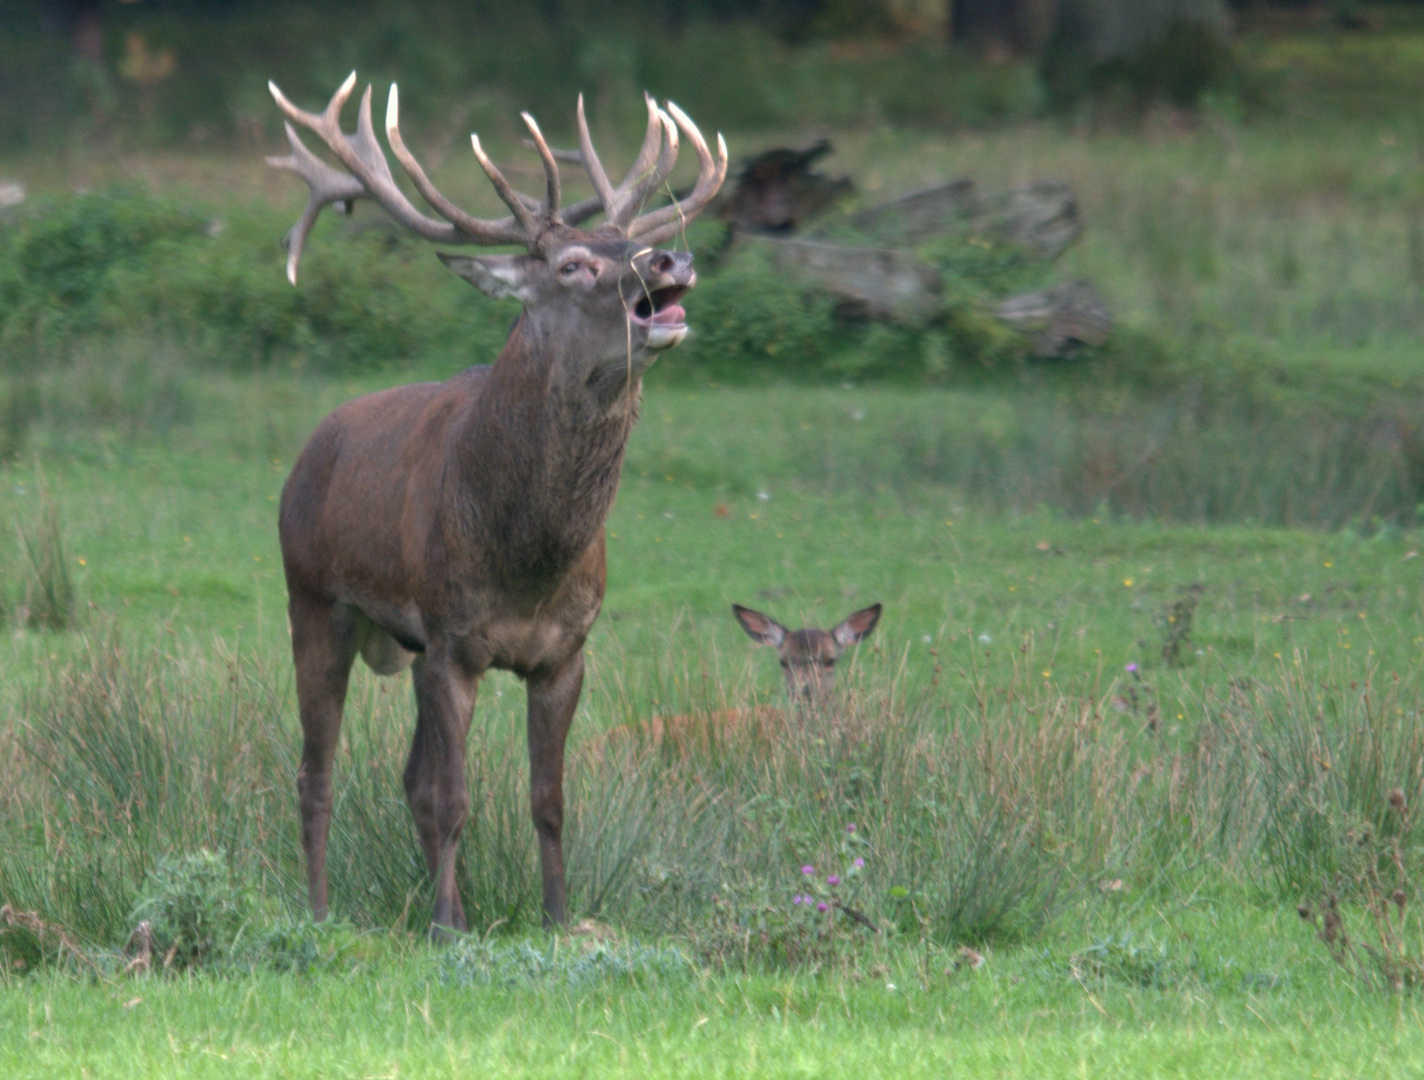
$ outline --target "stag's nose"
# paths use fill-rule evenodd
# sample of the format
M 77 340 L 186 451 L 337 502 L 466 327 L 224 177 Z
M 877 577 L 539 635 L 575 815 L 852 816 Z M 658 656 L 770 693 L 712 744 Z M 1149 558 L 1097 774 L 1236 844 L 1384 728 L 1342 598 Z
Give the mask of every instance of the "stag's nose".
M 659 250 L 652 253 L 649 264 L 649 270 L 655 274 L 680 279 L 688 275 L 691 271 L 693 257 L 690 252 L 664 251 Z

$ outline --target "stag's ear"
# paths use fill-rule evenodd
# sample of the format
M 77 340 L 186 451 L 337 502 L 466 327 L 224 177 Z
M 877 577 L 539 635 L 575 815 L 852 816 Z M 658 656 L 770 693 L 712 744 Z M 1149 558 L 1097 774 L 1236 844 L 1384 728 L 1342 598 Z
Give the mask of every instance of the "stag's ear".
M 442 262 L 454 272 L 471 283 L 482 292 L 494 299 L 516 298 L 522 302 L 528 299 L 528 267 L 529 257 L 524 255 L 460 256 L 443 253 L 437 253 Z
M 831 632 L 832 637 L 841 648 L 846 648 L 864 639 L 875 628 L 882 611 L 882 605 L 878 603 L 853 613 L 836 626 Z
M 756 611 L 733 603 L 732 607 L 734 615 L 744 630 L 754 641 L 777 648 L 781 646 L 788 633 L 787 629 L 769 617 Z

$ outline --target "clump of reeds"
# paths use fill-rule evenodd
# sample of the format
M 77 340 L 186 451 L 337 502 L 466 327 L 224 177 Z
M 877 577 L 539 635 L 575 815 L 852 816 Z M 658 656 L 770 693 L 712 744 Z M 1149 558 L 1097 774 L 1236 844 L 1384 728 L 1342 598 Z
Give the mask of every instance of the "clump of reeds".
M 900 678 L 851 677 L 843 695 L 824 709 L 797 711 L 761 704 L 705 654 L 623 695 L 615 648 L 594 670 L 610 689 L 590 692 L 583 724 L 644 723 L 670 699 L 692 707 L 683 738 L 579 742 L 570 751 L 565 839 L 572 911 L 644 933 L 681 935 L 698 955 L 727 962 L 822 964 L 839 955 L 868 956 L 894 936 L 950 943 L 1027 938 L 1071 903 L 1120 903 L 1123 896 L 1170 895 L 1213 865 L 1240 879 L 1276 877 L 1284 893 L 1352 866 L 1328 822 L 1357 821 L 1409 858 L 1413 824 L 1385 795 L 1395 785 L 1413 802 L 1424 779 L 1424 744 L 1404 689 L 1355 683 L 1327 669 L 1286 668 L 1278 681 L 1237 684 L 1203 698 L 1197 723 L 1174 740 L 1121 721 L 1104 698 L 1070 695 L 1023 672 L 992 694 L 931 687 L 911 695 Z M 294 781 L 299 738 L 285 662 L 256 655 L 179 655 L 89 634 L 73 657 L 53 660 L 9 724 L 5 791 L 0 794 L 0 901 L 82 941 L 120 949 L 162 860 L 207 850 L 230 852 L 231 883 L 266 913 L 306 909 Z M 422 930 L 429 917 L 429 888 L 400 783 L 413 716 L 404 681 L 354 677 L 338 769 L 328 866 L 333 913 L 353 926 Z M 540 920 L 540 893 L 518 690 L 500 697 L 497 688 L 478 709 L 469 749 L 470 810 L 457 870 L 472 926 L 530 928 Z M 756 724 L 723 723 L 737 709 L 760 717 Z
M 1424 987 L 1424 931 L 1412 905 L 1419 891 L 1414 849 L 1406 841 L 1410 834 L 1409 803 L 1402 788 L 1395 787 L 1387 795 L 1388 813 L 1395 827 L 1384 837 L 1368 826 L 1347 829 L 1342 839 L 1353 855 L 1351 868 L 1337 872 L 1333 881 L 1325 881 L 1316 902 L 1303 901 L 1297 910 L 1302 919 L 1312 926 L 1334 962 L 1367 987 L 1397 992 Z
M 58 501 L 40 478 L 37 489 L 38 511 L 29 522 L 21 521 L 17 523 L 19 541 L 24 559 L 23 593 L 18 612 L 20 623 L 28 628 L 47 630 L 68 630 L 75 625 L 77 614 L 76 594 L 65 549 L 61 517 Z

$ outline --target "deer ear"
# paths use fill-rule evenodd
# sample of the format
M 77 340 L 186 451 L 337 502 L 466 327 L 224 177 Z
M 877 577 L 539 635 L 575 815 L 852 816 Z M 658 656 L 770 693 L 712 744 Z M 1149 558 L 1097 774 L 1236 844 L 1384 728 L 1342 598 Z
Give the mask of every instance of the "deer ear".
M 853 613 L 836 626 L 831 632 L 832 637 L 841 648 L 845 648 L 862 640 L 875 628 L 882 611 L 882 605 L 878 603 Z
M 527 256 L 517 255 L 473 256 L 460 256 L 443 253 L 437 253 L 442 262 L 455 273 L 471 283 L 482 292 L 494 299 L 516 298 L 522 302 L 527 299 Z
M 788 633 L 785 627 L 760 612 L 734 604 L 732 608 L 735 617 L 746 633 L 755 641 L 779 649 Z

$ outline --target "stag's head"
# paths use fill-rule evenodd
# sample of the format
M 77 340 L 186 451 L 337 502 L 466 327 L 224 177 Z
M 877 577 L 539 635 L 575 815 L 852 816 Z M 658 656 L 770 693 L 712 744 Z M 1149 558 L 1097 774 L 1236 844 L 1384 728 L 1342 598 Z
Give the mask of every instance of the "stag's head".
M 647 94 L 648 126 L 640 152 L 621 184 L 613 187 L 593 147 L 580 96 L 577 109 L 579 150 L 557 154 L 550 149 L 531 115 L 521 114 L 544 167 L 545 191 L 539 200 L 514 190 L 472 134 L 472 151 L 511 215 L 499 220 L 473 219 L 438 191 L 404 143 L 398 127 L 399 100 L 396 85 L 391 85 L 385 124 L 388 143 L 416 188 L 440 219 L 429 217 L 410 203 L 394 179 L 371 122 L 371 87 L 362 96 L 355 135 L 341 132 L 339 116 L 355 85 L 354 71 L 319 115 L 292 106 L 273 83 L 268 85 L 285 115 L 292 154 L 268 163 L 297 173 L 311 186 L 311 197 L 302 216 L 287 236 L 288 274 L 294 284 L 304 243 L 321 209 L 330 202 L 348 206 L 357 197 L 371 197 L 400 224 L 427 239 L 450 245 L 522 245 L 523 253 L 479 256 L 440 254 L 446 265 L 491 297 L 521 300 L 526 329 L 553 358 L 577 359 L 587 379 L 616 364 L 640 374 L 658 351 L 680 343 L 688 332 L 680 299 L 696 282 L 690 253 L 661 249 L 712 199 L 725 177 L 728 151 L 719 134 L 715 159 L 696 125 L 670 101 L 662 108 Z M 664 190 L 679 151 L 679 131 L 692 143 L 699 160 L 699 176 L 690 195 L 648 211 L 647 204 Z M 558 158 L 580 162 L 594 188 L 594 196 L 562 208 Z M 298 138 L 293 121 L 316 133 L 348 171 L 343 173 L 314 156 Z M 579 226 L 601 211 L 605 219 L 590 230 Z
M 828 698 L 834 683 L 834 670 L 837 662 L 846 649 L 862 640 L 872 632 L 881 614 L 882 605 L 878 603 L 851 614 L 829 631 L 816 628 L 804 628 L 792 631 L 763 613 L 736 604 L 732 605 L 734 616 L 745 631 L 753 640 L 776 649 L 789 694 L 793 702 L 818 703 Z

